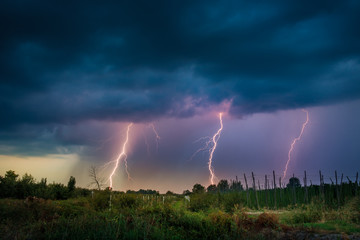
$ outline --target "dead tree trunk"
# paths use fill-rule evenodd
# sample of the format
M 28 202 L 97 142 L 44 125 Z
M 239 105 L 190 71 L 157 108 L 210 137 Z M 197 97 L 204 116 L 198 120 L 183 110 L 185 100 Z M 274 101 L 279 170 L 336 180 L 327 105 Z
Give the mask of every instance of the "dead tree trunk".
M 267 183 L 268 179 L 267 181 L 267 175 L 265 175 L 265 195 L 266 207 L 268 207 L 268 187 Z
M 337 171 L 335 171 L 335 177 L 336 185 L 335 186 L 336 190 L 337 202 L 339 208 L 340 202 L 340 198 L 338 186 L 338 182 Z
M 248 208 L 250 206 L 249 203 L 249 196 L 248 185 L 246 175 L 244 172 L 244 178 L 246 186 L 246 189 L 247 203 Z
M 273 169 L 273 177 L 274 191 L 274 208 L 276 209 L 277 208 L 276 199 L 276 183 L 275 172 Z
M 252 171 L 253 186 L 253 188 L 255 195 L 257 207 L 258 210 L 259 208 L 259 203 L 256 189 L 256 185 L 255 178 L 253 173 Z
M 305 191 L 304 202 L 307 203 L 308 203 L 308 196 L 307 181 L 307 175 L 305 170 L 304 172 L 304 185 Z
M 358 171 L 356 174 L 355 187 L 355 194 L 357 197 L 358 193 Z

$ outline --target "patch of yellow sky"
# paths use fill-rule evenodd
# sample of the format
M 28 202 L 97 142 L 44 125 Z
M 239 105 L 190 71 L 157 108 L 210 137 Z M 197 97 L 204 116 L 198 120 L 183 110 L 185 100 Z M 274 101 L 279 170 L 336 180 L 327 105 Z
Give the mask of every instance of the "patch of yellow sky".
M 26 173 L 31 174 L 38 182 L 43 178 L 47 178 L 47 182 L 50 183 L 54 182 L 66 184 L 71 176 L 76 176 L 78 172 L 78 168 L 80 161 L 78 154 L 48 154 L 50 155 L 38 156 L 24 156 L 4 155 L 0 155 L 0 175 L 3 176 L 5 175 L 6 171 L 11 170 L 15 171 L 20 177 Z M 79 183 L 78 178 L 76 183 Z

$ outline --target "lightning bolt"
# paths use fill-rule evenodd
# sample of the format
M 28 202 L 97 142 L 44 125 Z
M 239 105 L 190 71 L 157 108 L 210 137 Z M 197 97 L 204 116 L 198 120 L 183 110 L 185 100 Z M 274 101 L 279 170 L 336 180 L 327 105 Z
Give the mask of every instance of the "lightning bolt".
M 150 148 L 147 138 L 148 137 L 144 134 L 146 133 L 143 134 L 144 138 L 147 151 L 147 155 L 150 156 Z
M 291 154 L 297 141 L 299 141 L 301 138 L 305 128 L 309 121 L 309 114 L 307 110 L 303 109 L 301 110 L 306 113 L 306 121 L 302 124 L 302 128 L 299 136 L 294 139 L 291 144 L 288 154 L 288 158 L 287 162 L 285 166 L 285 170 L 284 170 L 282 179 L 283 181 L 286 176 L 287 172 L 289 163 L 291 159 Z
M 193 142 L 194 143 L 198 142 L 202 140 L 208 140 L 205 142 L 205 146 L 204 147 L 199 149 L 195 152 L 192 155 L 189 160 L 190 161 L 200 152 L 211 149 L 209 147 L 209 146 L 211 143 L 212 142 L 210 137 L 206 136 L 208 137 L 202 137 L 199 139 Z
M 114 167 L 109 177 L 110 187 L 111 190 L 113 186 L 113 183 L 112 178 L 115 172 L 118 167 L 119 163 L 119 161 L 123 158 L 125 165 L 125 170 L 128 176 L 128 179 L 131 180 L 131 178 L 128 170 L 127 159 L 126 148 L 129 138 L 129 133 L 130 129 L 133 124 L 134 123 L 130 123 L 127 127 L 126 136 L 126 138 L 122 148 L 122 150 L 115 161 L 116 162 Z
M 217 143 L 220 137 L 221 132 L 223 128 L 222 115 L 224 113 L 219 113 L 220 127 L 216 133 L 213 136 L 211 140 L 212 140 L 213 145 L 210 149 L 209 161 L 208 162 L 208 167 L 210 174 L 210 180 L 211 184 L 214 184 L 214 180 L 215 176 L 213 166 L 212 168 L 212 164 L 213 154 L 217 146 Z
M 156 146 L 157 152 L 158 150 L 160 137 L 156 129 L 154 124 L 153 123 L 149 125 L 151 126 L 154 133 L 155 134 Z
M 217 143 L 220 137 L 221 133 L 223 129 L 223 125 L 222 118 L 223 113 L 221 111 L 219 114 L 220 127 L 216 133 L 211 138 L 209 137 L 203 137 L 195 141 L 196 142 L 198 142 L 202 140 L 208 140 L 205 142 L 205 146 L 199 149 L 191 156 L 190 160 L 192 160 L 195 155 L 200 152 L 203 151 L 208 150 L 209 152 L 208 168 L 209 170 L 210 176 L 210 180 L 211 184 L 214 184 L 214 179 L 216 178 L 213 167 L 212 168 L 213 156 L 214 152 L 217 146 Z

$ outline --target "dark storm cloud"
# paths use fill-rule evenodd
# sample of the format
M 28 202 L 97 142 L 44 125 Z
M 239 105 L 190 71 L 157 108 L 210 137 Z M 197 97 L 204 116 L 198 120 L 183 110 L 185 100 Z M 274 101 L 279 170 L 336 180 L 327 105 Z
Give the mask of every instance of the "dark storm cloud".
M 196 114 L 198 109 L 232 99 L 231 113 L 237 115 L 327 104 L 358 98 L 360 94 L 359 76 L 360 72 L 360 33 L 358 29 L 360 5 L 357 1 L 274 1 L 229 2 L 207 1 L 116 1 L 110 2 L 82 1 L 57 3 L 40 1 L 1 1 L 0 6 L 0 27 L 2 31 L 0 39 L 0 105 L 3 113 L 0 118 L 1 127 L 22 124 L 70 124 L 90 119 L 104 120 L 149 121 L 162 116 L 186 117 Z

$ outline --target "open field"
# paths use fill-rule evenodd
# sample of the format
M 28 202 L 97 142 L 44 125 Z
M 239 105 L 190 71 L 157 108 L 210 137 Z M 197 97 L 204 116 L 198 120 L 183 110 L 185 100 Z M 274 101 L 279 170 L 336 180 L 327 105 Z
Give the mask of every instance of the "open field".
M 332 237 L 337 240 L 341 236 L 356 239 L 360 237 L 360 201 L 359 197 L 350 199 L 339 209 L 332 209 L 324 207 L 319 203 L 291 207 L 277 211 L 264 209 L 253 211 L 247 208 L 242 208 L 240 203 L 228 208 L 227 202 L 231 196 L 231 193 L 212 196 L 206 193 L 191 195 L 194 203 L 186 201 L 183 196 L 165 195 L 148 195 L 117 193 L 112 193 L 112 207 L 109 209 L 109 200 L 110 192 L 106 191 L 95 192 L 93 197 L 89 196 L 62 200 L 49 200 L 29 198 L 25 200 L 7 199 L 0 199 L 0 225 L 1 239 L 287 239 L 291 238 L 296 239 L 316 239 L 322 236 Z M 217 199 L 206 206 L 212 197 Z
M 332 185 L 328 184 L 312 185 L 308 187 L 297 185 L 294 177 L 286 187 L 261 189 L 256 187 L 244 189 L 240 181 L 220 180 L 217 185 L 211 185 L 207 188 L 196 183 L 191 191 L 186 191 L 182 194 L 175 194 L 169 191 L 165 195 L 153 190 L 143 190 L 122 192 L 106 190 L 92 190 L 75 187 L 76 180 L 71 176 L 67 185 L 54 183 L 46 184 L 46 178 L 37 183 L 31 175 L 26 174 L 20 179 L 14 171 L 8 171 L 4 177 L 0 176 L 0 239 L 7 239 L 322 239 L 360 239 L 360 200 L 357 181 Z

